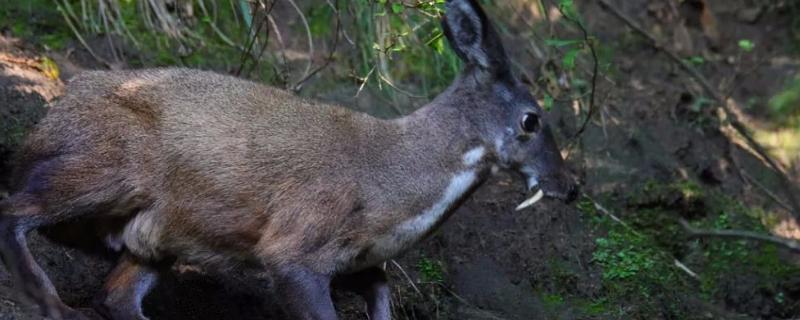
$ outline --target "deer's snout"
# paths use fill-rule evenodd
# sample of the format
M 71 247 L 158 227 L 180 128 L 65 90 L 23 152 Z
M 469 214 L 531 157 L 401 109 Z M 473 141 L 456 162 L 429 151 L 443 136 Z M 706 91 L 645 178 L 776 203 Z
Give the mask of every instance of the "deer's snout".
M 560 173 L 541 177 L 531 176 L 527 176 L 528 188 L 530 192 L 536 190 L 535 194 L 517 206 L 516 210 L 521 210 L 531 206 L 545 197 L 560 199 L 566 203 L 570 203 L 577 199 L 579 192 L 579 187 L 574 178 L 569 174 L 561 172 Z
M 576 200 L 579 193 L 579 187 L 574 178 L 568 174 L 563 173 L 557 175 L 541 177 L 540 182 L 540 187 L 545 196 L 558 199 L 563 201 L 566 203 L 570 203 Z

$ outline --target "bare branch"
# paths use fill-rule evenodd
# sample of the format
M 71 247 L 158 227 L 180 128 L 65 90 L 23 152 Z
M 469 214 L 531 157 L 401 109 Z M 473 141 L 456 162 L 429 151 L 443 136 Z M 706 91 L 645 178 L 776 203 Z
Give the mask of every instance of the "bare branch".
M 338 7 L 338 0 L 337 0 L 335 4 L 331 4 L 330 1 L 328 3 L 336 15 L 336 24 L 333 42 L 329 51 L 328 57 L 325 60 L 322 65 L 321 65 L 310 72 L 307 72 L 305 76 L 298 81 L 291 89 L 296 92 L 300 91 L 305 83 L 311 78 L 319 72 L 328 67 L 334 59 L 334 55 L 337 49 L 338 45 L 341 28 L 341 18 L 340 13 Z
M 305 29 L 307 38 L 308 46 L 308 61 L 304 72 L 304 76 L 300 79 L 305 79 L 311 71 L 312 63 L 315 52 L 314 51 L 314 47 L 313 38 L 310 26 L 305 15 L 298 5 L 296 4 L 294 0 L 286 0 L 295 10 L 298 14 L 301 21 Z
M 263 27 L 267 25 L 267 21 L 268 17 L 271 12 L 274 5 L 274 1 L 270 3 L 269 8 L 265 10 L 263 21 L 259 23 L 256 23 L 255 19 L 257 10 L 252 10 L 252 15 L 253 21 L 250 23 L 248 33 L 250 37 L 246 43 L 245 49 L 242 53 L 240 60 L 240 64 L 235 73 L 236 76 L 240 76 L 246 64 L 248 58 L 252 57 L 252 53 L 253 47 L 256 42 L 258 38 L 258 35 L 261 31 Z M 267 35 L 269 35 L 269 27 L 267 27 Z M 265 5 L 260 1 L 258 1 L 263 7 Z M 259 27 L 254 28 L 257 24 Z M 267 44 L 262 45 L 265 47 Z
M 783 238 L 746 231 L 734 230 L 706 230 L 694 228 L 685 220 L 681 219 L 679 222 L 691 237 L 707 237 L 730 238 L 734 238 L 752 240 L 771 243 L 778 245 L 796 252 L 800 252 L 800 242 L 792 239 Z

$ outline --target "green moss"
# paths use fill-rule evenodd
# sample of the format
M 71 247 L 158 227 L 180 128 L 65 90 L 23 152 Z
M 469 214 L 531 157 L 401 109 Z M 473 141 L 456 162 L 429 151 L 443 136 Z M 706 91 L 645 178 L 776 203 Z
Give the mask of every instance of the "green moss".
M 775 216 L 762 208 L 748 206 L 718 190 L 703 187 L 690 179 L 667 182 L 648 181 L 626 197 L 626 206 L 610 209 L 626 223 L 620 224 L 596 209 L 593 202 L 588 199 L 579 200 L 578 207 L 590 221 L 598 236 L 595 240 L 596 245 L 592 260 L 601 270 L 603 288 L 599 297 L 585 297 L 579 304 L 581 310 L 591 316 L 635 318 L 671 317 L 691 320 L 692 314 L 681 302 L 683 298 L 693 296 L 719 304 L 724 290 L 743 277 L 753 278 L 754 287 L 745 289 L 767 297 L 775 303 L 776 314 L 795 314 L 798 307 L 787 303 L 785 284 L 800 275 L 800 269 L 782 260 L 780 250 L 773 245 L 740 240 L 704 238 L 691 240 L 677 221 L 686 218 L 696 228 L 721 230 L 732 229 L 766 233 L 769 226 L 775 223 Z M 699 275 L 699 282 L 673 265 L 675 260 L 680 260 Z M 610 199 L 602 203 L 619 203 L 619 200 Z
M 593 255 L 593 262 L 600 264 L 603 268 L 603 278 L 606 280 L 625 280 L 633 278 L 642 274 L 652 272 L 656 262 L 657 253 L 653 252 L 652 248 L 643 237 L 638 236 L 618 230 L 611 230 L 606 237 L 596 239 L 597 248 Z

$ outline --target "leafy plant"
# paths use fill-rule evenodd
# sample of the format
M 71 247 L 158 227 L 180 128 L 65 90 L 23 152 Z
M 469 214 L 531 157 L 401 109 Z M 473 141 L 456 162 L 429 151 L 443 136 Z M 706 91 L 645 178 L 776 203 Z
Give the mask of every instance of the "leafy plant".
M 800 126 L 800 76 L 797 76 L 789 82 L 789 84 L 779 93 L 770 99 L 769 103 L 770 111 L 772 112 L 776 119 L 782 119 L 783 124 L 796 125 Z

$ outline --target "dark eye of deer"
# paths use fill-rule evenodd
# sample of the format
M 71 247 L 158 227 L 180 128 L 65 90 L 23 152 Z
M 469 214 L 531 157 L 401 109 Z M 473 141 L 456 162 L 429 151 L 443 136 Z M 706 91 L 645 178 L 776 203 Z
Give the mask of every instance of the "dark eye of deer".
M 539 131 L 540 127 L 540 120 L 538 115 L 532 113 L 528 113 L 523 116 L 521 124 L 523 130 L 528 133 L 534 133 Z

